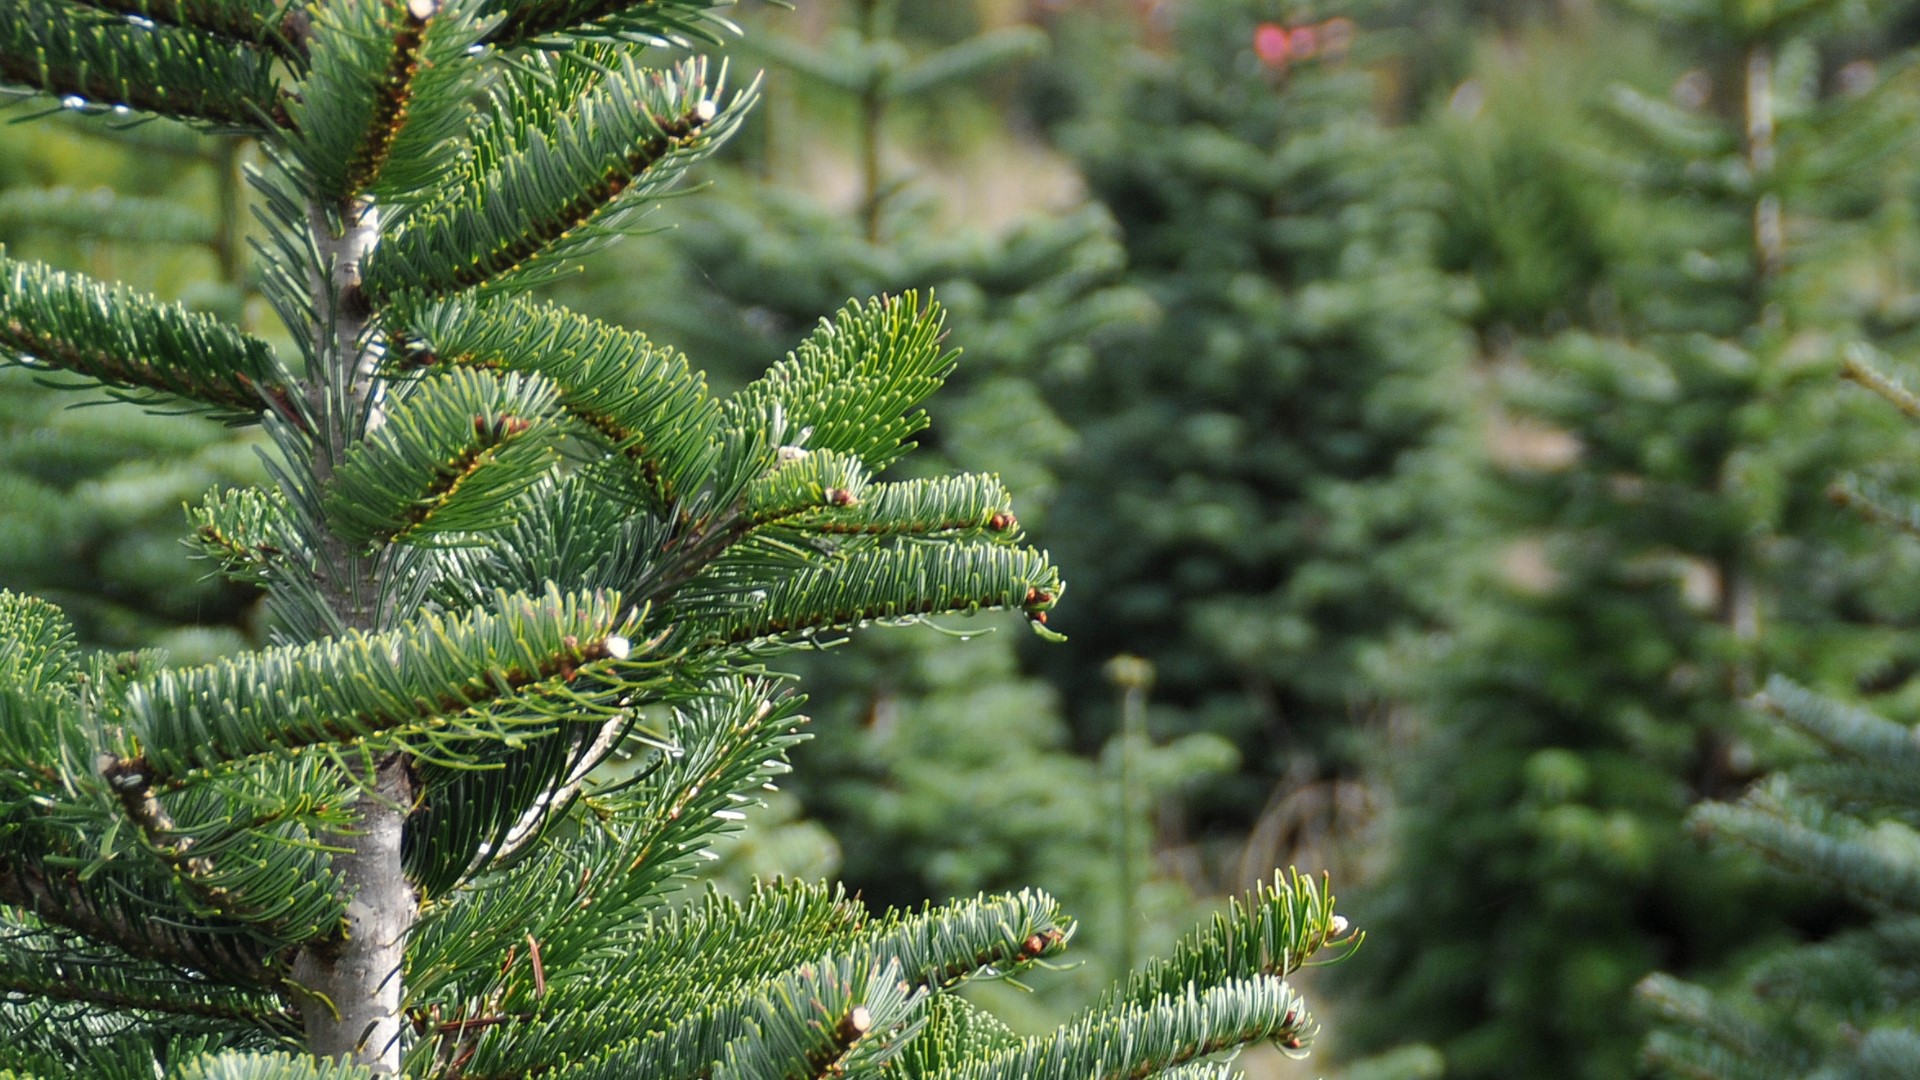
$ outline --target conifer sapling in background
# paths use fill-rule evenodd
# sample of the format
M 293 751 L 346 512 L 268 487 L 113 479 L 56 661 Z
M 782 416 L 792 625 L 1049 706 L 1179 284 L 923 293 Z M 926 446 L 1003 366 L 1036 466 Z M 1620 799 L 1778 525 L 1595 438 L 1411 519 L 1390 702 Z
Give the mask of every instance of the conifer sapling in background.
M 253 586 L 208 574 L 205 565 L 180 557 L 180 507 L 218 486 L 257 483 L 265 477 L 254 449 L 261 439 L 257 426 L 232 428 L 115 408 L 61 408 L 111 400 L 109 393 L 43 385 L 61 379 L 14 366 L 0 376 L 0 584 L 59 603 L 85 645 L 125 648 L 163 644 L 176 661 L 208 659 L 246 647 L 254 632 L 260 592 Z M 164 121 L 129 126 L 125 119 L 62 110 L 45 123 L 0 125 L 0 243 L 14 244 L 14 252 L 113 275 L 178 297 L 190 307 L 240 322 L 246 318 L 244 137 L 210 136 Z
M 1174 8 L 1168 49 L 1093 50 L 1079 115 L 1058 133 L 1120 225 L 1127 249 L 1127 280 L 1156 300 L 1165 318 L 1100 341 L 1095 360 L 1059 383 L 1060 412 L 1080 435 L 1047 536 L 1082 588 L 1088 617 L 1069 645 L 1048 654 L 1083 738 L 1116 728 L 1099 667 L 1116 654 L 1142 655 L 1157 669 L 1152 726 L 1163 735 L 1202 732 L 1234 743 L 1241 766 L 1191 800 L 1189 819 L 1224 889 L 1262 874 L 1287 834 L 1342 838 L 1360 830 L 1358 773 L 1374 720 L 1388 713 L 1371 662 L 1385 642 L 1426 622 L 1412 598 L 1427 567 L 1412 565 L 1410 541 L 1436 532 L 1447 509 L 1422 465 L 1447 434 L 1447 395 L 1463 378 L 1458 288 L 1434 268 L 1436 186 L 1418 147 L 1374 116 L 1380 37 L 1353 25 L 1371 4 L 1310 5 L 1238 0 Z
M 1658 968 L 1707 979 L 1771 936 L 1790 933 L 1805 900 L 1735 851 L 1700 852 L 1680 828 L 1691 803 L 1737 793 L 1769 742 L 1745 723 L 1741 702 L 1770 668 L 1828 681 L 1909 651 L 1912 570 L 1873 552 L 1864 531 L 1822 495 L 1833 475 L 1880 457 L 1903 433 L 1832 382 L 1843 355 L 1869 346 L 1908 297 L 1898 284 L 1888 311 L 1873 310 L 1888 251 L 1911 243 L 1903 143 L 1913 107 L 1912 67 L 1888 62 L 1884 78 L 1837 80 L 1825 65 L 1875 37 L 1868 4 L 1702 5 L 1686 0 L 1636 0 L 1648 21 L 1597 16 L 1496 52 L 1442 122 L 1457 160 L 1450 249 L 1472 266 L 1484 293 L 1491 467 L 1471 498 L 1480 542 L 1474 579 L 1448 599 L 1453 632 L 1407 679 L 1426 726 L 1395 782 L 1403 815 L 1395 864 L 1369 924 L 1392 927 L 1362 974 L 1377 993 L 1355 1029 L 1363 1041 L 1431 1040 L 1458 1078 L 1545 1076 L 1610 1080 L 1634 1070 L 1645 1017 L 1630 1007 L 1634 985 Z M 1632 39 L 1653 69 L 1639 87 L 1623 85 L 1612 51 Z
M 1109 1077 L 1192 1072 L 1205 1058 L 1260 1039 L 1304 1049 L 1314 1024 L 1282 975 L 1349 935 L 1323 886 L 1290 877 L 1258 890 L 1058 1031 L 1022 1039 L 948 991 L 970 978 L 1015 973 L 1059 952 L 1072 926 L 1047 896 L 1029 891 L 909 913 L 875 913 L 823 886 L 769 883 L 741 902 L 710 896 L 664 907 L 672 883 L 782 769 L 801 717 L 760 665 L 767 655 L 863 624 L 1004 607 L 1042 625 L 1063 587 L 1043 554 L 1020 545 L 1006 490 L 988 476 L 875 481 L 925 422 L 918 408 L 952 366 L 939 311 L 911 294 L 850 304 L 760 379 L 723 400 L 672 350 L 522 295 L 610 237 L 732 129 L 748 102 L 702 60 L 653 66 L 654 48 L 721 28 L 711 0 L 334 3 L 9 0 L 0 10 L 0 80 L 84 108 L 124 108 L 256 137 L 272 166 L 256 177 L 263 286 L 294 344 L 289 354 L 216 319 L 38 262 L 0 262 L 0 350 L 13 361 L 113 388 L 136 403 L 264 425 L 273 487 L 222 492 L 191 511 L 194 541 L 224 573 L 265 588 L 273 646 L 203 667 L 170 668 L 155 654 L 82 652 L 57 608 L 0 592 L 0 1067 L 19 1077 Z M 641 759 L 623 782 L 597 783 L 593 766 L 616 752 Z

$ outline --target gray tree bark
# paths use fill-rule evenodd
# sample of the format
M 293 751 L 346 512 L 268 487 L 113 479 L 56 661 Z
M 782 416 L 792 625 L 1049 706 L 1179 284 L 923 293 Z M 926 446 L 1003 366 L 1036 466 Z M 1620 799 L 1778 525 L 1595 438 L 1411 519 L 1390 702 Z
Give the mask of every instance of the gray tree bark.
M 410 759 L 394 751 L 343 778 L 359 787 L 352 828 L 325 838 L 336 850 L 331 863 L 346 902 L 345 918 L 332 935 L 304 946 L 291 965 L 310 1051 L 318 1056 L 362 1064 L 381 1076 L 401 1073 L 404 946 L 418 913 L 418 900 L 401 862 L 404 827 L 417 795 Z M 314 282 L 316 309 L 323 317 L 315 354 L 321 359 L 308 387 L 320 428 L 315 437 L 313 482 L 322 487 L 331 477 L 347 446 L 363 431 L 376 429 L 382 420 L 377 351 L 368 336 L 368 310 L 360 288 L 360 265 L 378 238 L 378 210 L 369 203 L 340 209 L 340 234 L 322 211 L 312 214 L 314 238 L 328 277 Z M 382 630 L 389 614 L 383 610 L 380 556 L 355 550 L 329 534 L 315 538 L 324 592 L 342 630 Z

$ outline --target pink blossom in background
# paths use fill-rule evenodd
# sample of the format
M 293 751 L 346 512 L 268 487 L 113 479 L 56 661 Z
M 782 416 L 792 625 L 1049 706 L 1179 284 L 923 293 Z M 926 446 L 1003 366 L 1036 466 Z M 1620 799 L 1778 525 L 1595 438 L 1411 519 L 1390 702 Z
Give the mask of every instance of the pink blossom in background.
M 1287 30 L 1276 24 L 1268 22 L 1259 24 L 1254 35 L 1254 49 L 1261 62 L 1269 66 L 1278 66 L 1287 62 L 1289 51 L 1289 36 Z

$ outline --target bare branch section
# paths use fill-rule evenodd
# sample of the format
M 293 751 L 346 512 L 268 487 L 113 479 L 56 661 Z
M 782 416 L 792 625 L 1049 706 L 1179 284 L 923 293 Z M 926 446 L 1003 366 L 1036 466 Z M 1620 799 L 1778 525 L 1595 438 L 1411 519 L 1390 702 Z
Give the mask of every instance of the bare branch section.
M 203 877 L 212 871 L 211 860 L 188 854 L 193 842 L 191 837 L 175 837 L 175 823 L 160 802 L 147 775 L 108 755 L 100 770 L 131 821 L 138 827 L 150 846 L 176 872 L 189 877 Z

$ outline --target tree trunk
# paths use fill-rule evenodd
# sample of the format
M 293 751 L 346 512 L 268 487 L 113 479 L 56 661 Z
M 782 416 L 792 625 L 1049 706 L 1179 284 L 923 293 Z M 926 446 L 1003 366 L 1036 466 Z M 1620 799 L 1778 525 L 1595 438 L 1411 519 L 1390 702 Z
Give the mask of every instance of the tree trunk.
M 404 947 L 417 910 L 415 893 L 402 872 L 401 853 L 404 824 L 416 793 L 409 760 L 402 754 L 392 754 L 376 763 L 357 802 L 354 832 L 327 838 L 348 849 L 333 855 L 332 867 L 349 899 L 344 920 L 336 935 L 303 948 L 293 965 L 292 978 L 307 997 L 301 1007 L 310 1052 L 325 1058 L 348 1060 L 371 1067 L 379 1075 L 399 1074 Z
M 405 823 L 417 795 L 409 756 L 398 752 L 368 762 L 342 779 L 358 787 L 353 827 L 325 838 L 336 851 L 331 863 L 346 903 L 345 916 L 333 934 L 304 946 L 292 965 L 310 1052 L 367 1066 L 382 1076 L 400 1074 L 404 946 L 417 914 L 417 897 L 403 870 L 402 847 Z M 312 462 L 315 490 L 325 488 L 348 445 L 383 421 L 378 372 L 379 355 L 368 335 L 369 312 L 360 287 L 360 264 L 378 238 L 378 211 L 369 203 L 340 208 L 338 222 L 316 209 L 312 216 L 314 238 L 327 274 L 314 282 L 316 309 L 321 317 L 309 390 L 318 422 Z M 326 533 L 321 540 L 319 575 L 339 631 L 378 631 L 391 615 L 384 609 L 380 554 L 365 554 Z

